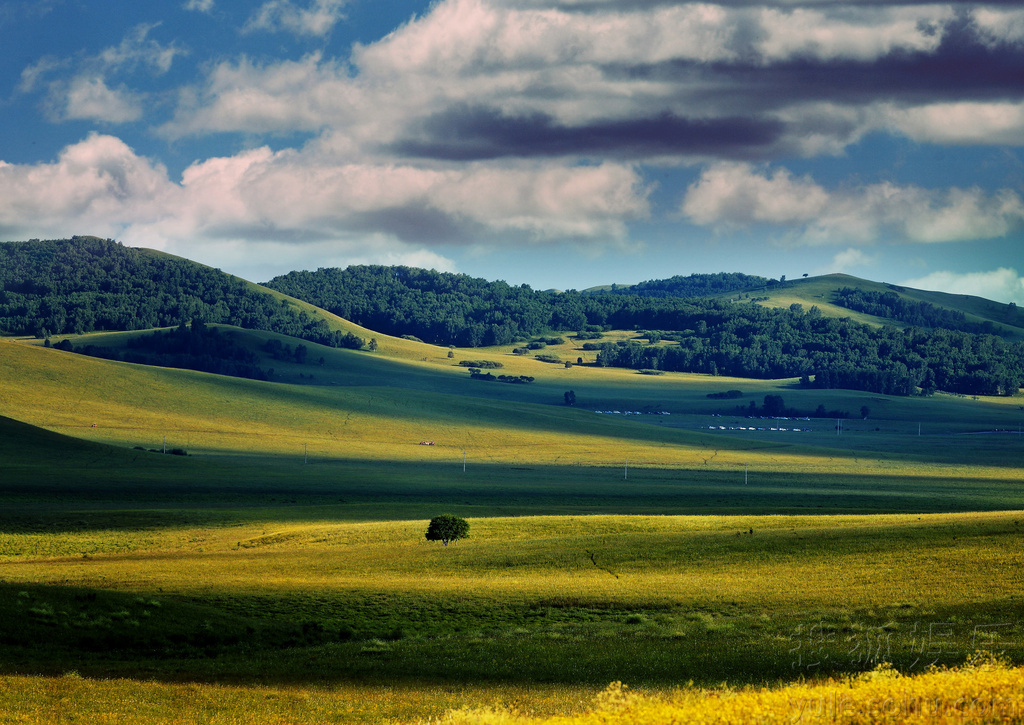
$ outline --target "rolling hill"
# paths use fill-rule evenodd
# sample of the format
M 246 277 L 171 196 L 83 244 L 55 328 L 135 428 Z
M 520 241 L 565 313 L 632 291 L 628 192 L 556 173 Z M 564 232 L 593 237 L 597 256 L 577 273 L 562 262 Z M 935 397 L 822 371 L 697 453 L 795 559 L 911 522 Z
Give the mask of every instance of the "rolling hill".
M 757 298 L 758 304 L 778 308 L 787 308 L 793 304 L 800 304 L 807 308 L 817 306 L 825 316 L 846 317 L 868 324 L 907 327 L 911 326 L 891 318 L 861 313 L 835 303 L 838 291 L 845 288 L 876 294 L 894 293 L 901 298 L 914 303 L 922 303 L 963 315 L 967 321 L 979 325 L 991 323 L 991 332 L 1010 340 L 1024 340 L 1024 313 L 1015 306 L 996 302 L 978 297 L 922 290 L 875 282 L 843 274 L 831 274 L 787 281 L 783 284 L 763 287 L 743 294 Z M 718 298 L 740 300 L 744 295 L 725 293 Z
M 139 722 L 419 721 L 457 707 L 508 704 L 559 713 L 576 710 L 614 679 L 657 693 L 693 680 L 700 687 L 755 685 L 867 670 L 884 656 L 907 673 L 921 667 L 922 627 L 944 622 L 943 650 L 928 661 L 958 666 L 988 632 L 1004 637 L 1015 662 L 1024 657 L 1014 640 L 1019 621 L 1022 422 L 1020 398 L 942 393 L 906 396 L 804 385 L 796 376 L 767 379 L 599 365 L 609 349 L 654 351 L 692 344 L 638 329 L 552 330 L 491 346 L 449 347 L 366 328 L 280 291 L 230 282 L 196 285 L 184 259 L 174 290 L 152 304 L 168 313 L 190 296 L 193 320 L 167 319 L 167 327 L 0 339 L 0 566 L 0 705 L 22 721 L 126 719 Z M 118 359 L 173 338 L 194 346 L 197 358 L 218 349 L 244 353 L 270 375 L 262 380 Z M 471 518 L 471 536 L 456 547 L 431 546 L 423 537 L 427 518 L 446 512 Z M 779 316 L 755 303 L 710 300 L 699 310 L 753 310 L 744 320 L 813 322 L 778 296 Z M 789 409 L 839 411 L 840 418 L 749 415 L 750 408 L 783 396 Z M 106 290 L 100 273 L 78 301 L 116 306 L 146 286 Z M 270 312 L 245 327 L 225 299 Z M 0 302 L 33 295 L 38 310 L 58 299 L 24 286 Z M 521 385 L 473 376 L 472 369 L 533 380 Z M 835 323 L 835 333 L 867 335 L 871 328 Z M 313 329 L 328 345 L 288 333 Z M 647 310 L 683 309 L 664 297 Z M 971 343 L 999 337 L 948 333 Z M 616 295 L 617 301 L 640 306 L 644 298 Z

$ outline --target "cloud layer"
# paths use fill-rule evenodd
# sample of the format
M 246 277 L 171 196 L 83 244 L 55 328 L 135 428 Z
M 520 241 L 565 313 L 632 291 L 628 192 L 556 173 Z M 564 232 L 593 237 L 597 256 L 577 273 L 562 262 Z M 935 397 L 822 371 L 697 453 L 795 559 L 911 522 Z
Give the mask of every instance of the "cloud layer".
M 211 67 L 203 80 L 183 90 L 173 119 L 161 129 L 170 138 L 227 132 L 254 133 L 326 131 L 337 144 L 395 155 L 444 161 L 487 158 L 613 156 L 637 162 L 691 163 L 720 158 L 763 160 L 788 155 L 835 154 L 872 132 L 894 133 L 933 143 L 1020 145 L 1024 139 L 1024 101 L 1020 81 L 1024 64 L 1024 12 L 943 5 L 851 5 L 824 2 L 816 6 L 605 3 L 514 3 L 497 0 L 444 0 L 378 42 L 355 47 L 349 59 L 328 58 L 316 51 L 299 60 L 256 62 L 248 58 L 225 59 Z M 290 2 L 280 0 L 263 5 L 251 27 L 299 29 L 308 17 L 312 35 L 335 23 L 342 5 L 323 0 L 301 11 Z
M 171 181 L 164 167 L 138 155 L 118 138 L 97 134 L 64 150 L 53 164 L 29 166 L 0 164 L 0 230 L 10 239 L 26 234 L 62 236 L 86 229 L 98 234 L 146 239 L 157 246 L 183 252 L 183 239 L 225 245 L 251 240 L 289 244 L 320 244 L 334 239 L 351 251 L 363 244 L 387 240 L 387 255 L 421 255 L 423 243 L 471 244 L 480 239 L 513 239 L 540 243 L 551 239 L 614 240 L 623 238 L 626 221 L 647 216 L 646 190 L 633 168 L 611 163 L 570 168 L 542 163 L 497 168 L 475 165 L 439 170 L 400 165 L 326 164 L 297 151 L 274 152 L 265 146 L 229 157 L 207 159 L 187 167 L 180 182 Z
M 682 213 L 697 224 L 728 229 L 763 224 L 787 229 L 789 241 L 815 244 L 852 242 L 869 243 L 882 239 L 926 243 L 992 239 L 1006 236 L 1024 226 L 1024 203 L 1016 192 L 1010 189 L 1001 189 L 988 193 L 976 188 L 928 189 L 884 183 L 827 190 L 808 177 L 796 178 L 785 169 L 770 171 L 744 163 L 718 163 L 706 169 L 699 180 L 690 186 L 681 207 Z
M 51 123 L 90 122 L 99 128 L 44 163 L 0 164 L 0 227 L 9 238 L 93 231 L 188 253 L 190 245 L 239 245 L 250 239 L 286 248 L 332 244 L 353 259 L 374 247 L 384 256 L 430 254 L 441 263 L 454 247 L 557 243 L 625 245 L 635 221 L 680 226 L 682 240 L 695 224 L 725 234 L 737 229 L 769 228 L 778 242 L 841 246 L 836 263 L 856 264 L 860 247 L 881 242 L 928 243 L 996 239 L 1017 233 L 1024 223 L 1022 192 L 1011 183 L 960 187 L 850 181 L 829 186 L 788 171 L 786 161 L 826 157 L 840 162 L 853 145 L 875 134 L 953 148 L 1024 146 L 1024 12 L 1013 3 L 854 3 L 837 0 L 684 2 L 649 0 L 439 0 L 379 40 L 332 53 L 330 39 L 347 20 L 345 0 L 268 0 L 257 5 L 191 0 L 180 5 L 196 23 L 234 22 L 231 38 L 265 42 L 253 53 L 191 47 L 159 23 L 138 24 L 101 49 L 45 55 L 23 69 L 17 95 L 38 97 Z M 230 140 L 218 155 L 200 154 L 175 178 L 150 154 L 138 153 L 124 141 L 130 133 L 178 149 Z M 658 169 L 692 169 L 698 179 L 660 206 L 651 202 Z M 169 79 L 158 93 L 153 78 Z

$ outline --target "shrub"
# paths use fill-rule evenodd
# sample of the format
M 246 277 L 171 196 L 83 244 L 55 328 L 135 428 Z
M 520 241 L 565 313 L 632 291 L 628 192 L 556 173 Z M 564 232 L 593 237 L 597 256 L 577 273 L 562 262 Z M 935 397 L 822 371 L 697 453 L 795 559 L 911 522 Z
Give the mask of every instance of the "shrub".
M 705 397 L 712 399 L 730 399 L 742 397 L 743 395 L 742 391 L 733 389 L 723 392 L 710 393 Z
M 365 343 L 363 339 L 350 332 L 341 338 L 341 346 L 350 349 L 362 349 Z
M 428 541 L 441 541 L 444 546 L 462 539 L 469 537 L 469 524 L 465 519 L 449 514 L 443 514 L 432 519 L 429 523 L 425 536 Z
M 459 366 L 475 368 L 492 369 L 502 368 L 503 364 L 499 362 L 484 360 L 463 360 L 458 363 Z

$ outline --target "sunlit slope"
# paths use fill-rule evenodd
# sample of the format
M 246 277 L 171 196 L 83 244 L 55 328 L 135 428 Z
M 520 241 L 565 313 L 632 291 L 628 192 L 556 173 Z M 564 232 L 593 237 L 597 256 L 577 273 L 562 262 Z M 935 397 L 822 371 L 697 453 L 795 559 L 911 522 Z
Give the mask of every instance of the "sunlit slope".
M 251 594 L 275 592 L 373 589 L 522 600 L 543 596 L 569 596 L 594 603 L 707 605 L 725 599 L 747 610 L 805 608 L 841 609 L 926 601 L 930 607 L 1008 599 L 1018 591 L 1024 576 L 1014 569 L 1024 552 L 1019 514 L 994 512 L 961 514 L 845 516 L 621 516 L 485 518 L 471 520 L 470 538 L 447 548 L 424 540 L 426 521 L 343 523 L 327 521 L 205 529 L 171 528 L 133 538 L 129 556 L 100 557 L 125 551 L 124 536 L 115 532 L 80 532 L 58 539 L 23 535 L 6 537 L 8 580 L 58 583 L 69 577 L 79 586 L 94 586 L 104 579 L 124 581 L 122 573 L 135 560 L 147 560 L 147 587 L 188 595 L 219 591 Z M 96 559 L 73 562 L 53 560 L 89 547 Z
M 266 383 L 192 372 L 115 363 L 12 343 L 0 343 L 0 363 L 12 374 L 0 393 L 1 410 L 14 418 L 51 430 L 120 445 L 153 447 L 165 439 L 192 452 L 290 454 L 306 445 L 321 454 L 340 458 L 423 459 L 472 448 L 477 459 L 514 461 L 524 456 L 550 462 L 573 454 L 581 460 L 620 460 L 624 452 L 635 451 L 638 459 L 681 464 L 700 442 L 689 432 L 639 425 L 622 425 L 622 421 L 564 407 L 507 402 L 388 386 L 303 386 Z M 725 442 L 722 448 L 742 450 L 748 446 Z M 463 373 L 458 384 L 474 385 Z
M 571 363 L 582 357 L 587 364 L 567 366 L 539 361 L 532 355 L 513 355 L 513 345 L 489 348 L 445 349 L 413 341 L 379 336 L 377 352 L 327 348 L 269 332 L 216 326 L 246 348 L 262 356 L 260 367 L 273 370 L 273 382 L 325 387 L 381 387 L 418 390 L 448 396 L 483 398 L 515 405 L 522 403 L 562 406 L 565 392 L 574 391 L 577 410 L 643 413 L 643 422 L 694 429 L 725 422 L 708 418 L 716 414 L 742 420 L 751 401 L 759 407 L 767 394 L 782 395 L 788 408 L 810 412 L 820 405 L 859 418 L 863 407 L 870 409 L 870 423 L 848 421 L 851 429 L 868 427 L 879 432 L 917 432 L 918 422 L 926 422 L 926 432 L 961 433 L 1014 428 L 1024 421 L 1018 400 L 1008 397 L 965 398 L 941 393 L 930 398 L 882 395 L 845 389 L 824 390 L 801 387 L 796 379 L 763 380 L 671 372 L 654 376 L 623 368 L 603 368 L 592 365 L 596 353 L 582 349 L 582 343 L 568 336 L 563 343 L 549 346 L 538 352 Z M 152 334 L 147 331 L 89 334 L 70 338 L 72 344 L 125 348 L 131 338 Z M 534 380 L 528 386 L 472 380 L 466 365 L 481 361 L 502 366 L 488 371 L 497 375 L 528 376 Z M 270 338 L 292 347 L 304 343 L 310 352 L 306 364 L 276 360 L 261 350 Z M 635 332 L 617 331 L 605 334 L 605 340 L 639 339 Z M 721 399 L 712 395 L 739 390 L 738 397 Z M 668 412 L 670 416 L 645 415 Z M 824 421 L 829 430 L 834 422 Z
M 928 303 L 944 309 L 963 312 L 969 322 L 979 323 L 989 321 L 995 324 L 999 332 L 1008 338 L 1015 340 L 1024 338 L 1024 325 L 1021 314 L 1015 308 L 980 297 L 921 290 L 871 281 L 843 274 L 832 274 L 802 279 L 790 280 L 783 285 L 742 293 L 735 292 L 720 296 L 727 299 L 736 299 L 747 294 L 751 297 L 759 298 L 759 304 L 771 307 L 788 307 L 796 302 L 808 310 L 814 304 L 827 316 L 848 317 L 854 320 L 871 324 L 903 325 L 897 321 L 858 312 L 833 304 L 833 292 L 845 287 L 873 292 L 893 292 L 910 301 Z
M 745 468 L 827 476 L 934 477 L 966 481 L 1019 476 L 1019 437 L 913 436 L 905 420 L 848 423 L 862 435 L 832 436 L 832 423 L 820 422 L 814 435 L 708 430 L 709 415 L 637 416 L 608 415 L 558 404 L 564 382 L 520 386 L 474 381 L 461 369 L 391 361 L 366 353 L 326 350 L 338 359 L 316 375 L 337 374 L 336 385 L 287 385 L 104 361 L 8 341 L 0 343 L 0 363 L 6 381 L 0 392 L 0 414 L 56 432 L 127 447 L 183 447 L 191 453 L 291 455 L 308 450 L 323 458 L 371 461 L 454 461 L 466 454 L 476 461 L 520 465 L 525 463 L 564 466 L 626 466 L 741 471 Z M 692 379 L 680 376 L 678 384 L 624 372 L 605 378 L 595 369 L 574 374 L 595 374 L 586 385 L 579 385 L 580 396 L 620 395 L 635 388 L 638 398 L 656 391 L 666 400 L 677 394 L 708 402 Z M 915 411 L 932 426 L 941 414 L 961 426 L 970 411 L 981 420 L 1017 421 L 1017 410 L 1004 404 L 948 398 L 901 400 L 899 406 L 924 405 Z

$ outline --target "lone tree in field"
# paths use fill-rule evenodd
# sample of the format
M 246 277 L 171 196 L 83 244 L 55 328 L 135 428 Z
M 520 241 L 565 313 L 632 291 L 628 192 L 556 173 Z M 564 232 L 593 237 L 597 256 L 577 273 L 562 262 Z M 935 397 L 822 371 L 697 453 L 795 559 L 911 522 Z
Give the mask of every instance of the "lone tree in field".
M 425 536 L 428 541 L 441 541 L 445 547 L 451 542 L 456 542 L 460 539 L 469 538 L 469 524 L 465 519 L 449 514 L 444 514 L 434 518 L 429 522 L 428 529 Z

